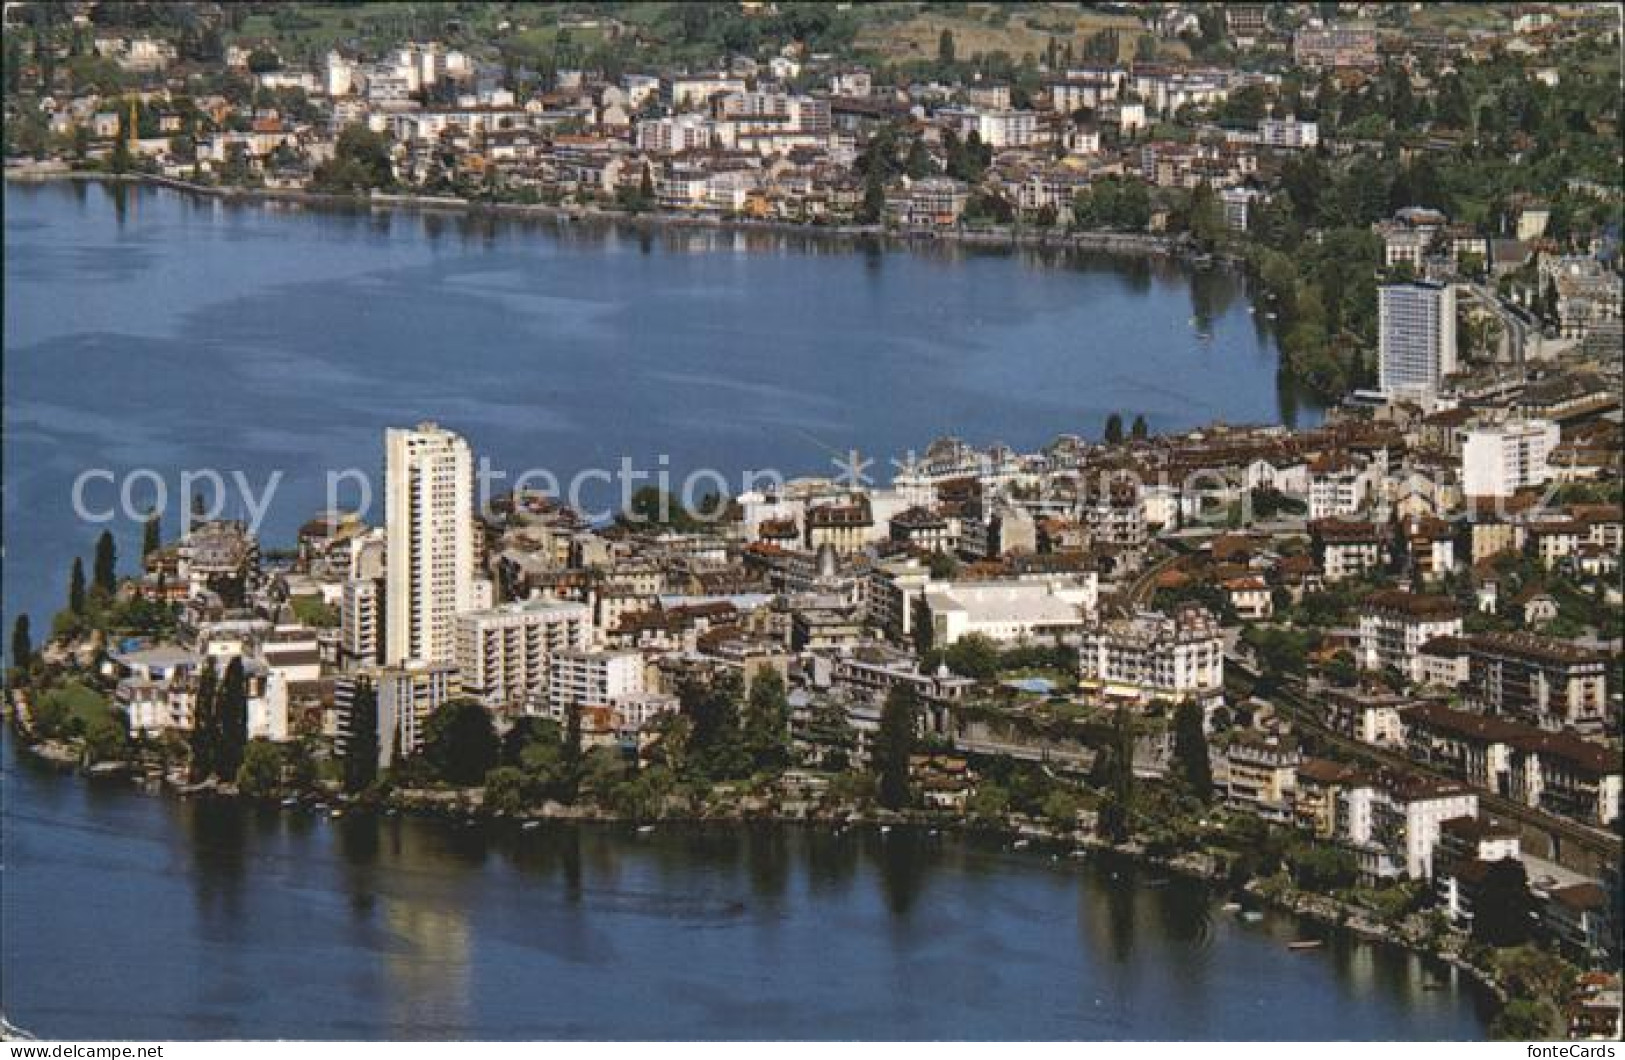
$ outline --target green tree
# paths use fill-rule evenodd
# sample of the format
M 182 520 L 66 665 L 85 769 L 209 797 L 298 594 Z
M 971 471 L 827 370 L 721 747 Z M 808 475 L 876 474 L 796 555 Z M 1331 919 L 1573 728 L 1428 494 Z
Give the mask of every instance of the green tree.
M 1137 414 L 1134 419 L 1130 431 L 1130 435 L 1133 440 L 1146 440 L 1149 436 L 1149 428 L 1144 414 Z
M 1071 792 L 1058 788 L 1050 793 L 1043 802 L 1042 811 L 1044 816 L 1055 826 L 1071 830 L 1077 826 L 1077 817 L 1080 806 L 1077 796 Z
M 283 768 L 283 752 L 277 745 L 265 739 L 256 739 L 249 742 L 244 752 L 242 762 L 234 776 L 239 793 L 249 797 L 266 797 L 278 791 L 281 785 Z
M 218 683 L 213 656 L 204 661 L 194 699 L 193 725 L 189 740 L 190 756 L 190 778 L 193 783 L 199 783 L 218 773 L 220 726 L 219 722 Z
M 97 540 L 94 557 L 92 590 L 94 594 L 103 599 L 109 599 L 116 593 L 116 546 L 111 531 L 104 530 Z
M 247 702 L 248 698 L 246 675 L 242 659 L 238 655 L 227 665 L 220 689 L 217 715 L 219 730 L 216 770 L 221 779 L 235 778 L 242 764 L 247 742 L 248 714 Z
M 531 780 L 523 770 L 510 766 L 500 766 L 487 772 L 483 784 L 485 790 L 484 807 L 494 813 L 512 815 L 522 813 L 530 804 Z
M 784 680 L 777 670 L 765 668 L 757 671 L 752 680 L 744 717 L 745 744 L 758 771 L 781 772 L 789 762 L 789 729 L 790 709 Z
M 564 739 L 561 750 L 561 798 L 568 803 L 574 802 L 578 791 L 584 761 L 581 704 L 572 701 L 566 708 L 566 725 Z
M 1010 803 L 1010 794 L 1007 788 L 991 780 L 985 780 L 978 783 L 966 804 L 966 811 L 975 820 L 987 822 L 996 822 L 1002 819 L 1009 809 Z
M 104 712 L 92 718 L 84 727 L 84 760 L 89 764 L 117 760 L 123 756 L 128 744 L 128 735 L 126 727 Z
M 1550 1003 L 1534 999 L 1520 998 L 1510 1001 L 1492 1020 L 1489 1030 L 1492 1039 L 1504 1041 L 1540 1041 L 1554 1039 L 1561 1036 L 1554 1029 L 1556 1025 L 1556 1012 Z
M 1213 784 L 1208 744 L 1205 731 L 1203 708 L 1193 700 L 1185 700 L 1176 710 L 1173 754 L 1178 767 L 1179 776 L 1196 796 L 1205 802 L 1211 799 Z
M 125 130 L 122 121 L 108 157 L 108 170 L 115 174 L 122 174 L 128 172 L 132 164 L 132 157 L 129 147 L 128 134 Z
M 1492 862 L 1486 872 L 1474 905 L 1473 934 L 1475 939 L 1487 945 L 1502 948 L 1520 946 L 1530 938 L 1533 905 L 1523 864 L 1518 859 L 1506 858 Z
M 748 775 L 751 769 L 751 760 L 746 750 L 741 724 L 742 683 L 738 673 L 726 673 L 710 679 L 687 683 L 681 695 L 684 713 L 692 720 L 693 728 L 689 743 L 691 761 L 701 774 L 712 780 L 737 779 Z
M 19 614 L 14 622 L 10 646 L 12 667 L 21 675 L 25 676 L 32 666 L 33 656 L 29 617 L 25 614 Z
M 999 649 L 989 638 L 981 634 L 972 633 L 961 637 L 945 650 L 944 660 L 950 669 L 959 675 L 979 680 L 989 680 L 997 674 L 1000 663 Z
M 855 220 L 861 224 L 878 224 L 884 219 L 886 204 L 884 180 L 878 173 L 872 172 L 864 177 L 862 198 L 855 213 Z
M 85 613 L 86 593 L 86 587 L 84 571 L 82 561 L 79 557 L 75 557 L 71 568 L 68 601 L 68 610 L 75 615 L 81 615 Z
M 1115 445 L 1122 442 L 1124 435 L 1122 418 L 1119 413 L 1113 412 L 1107 418 L 1104 431 L 1104 439 L 1107 444 Z
M 335 143 L 333 158 L 316 167 L 311 185 L 319 190 L 340 193 L 351 193 L 394 186 L 394 175 L 388 139 L 382 134 L 374 132 L 362 125 L 349 125 L 340 133 Z
M 1187 224 L 1190 234 L 1200 248 L 1206 251 L 1212 251 L 1225 235 L 1226 227 L 1223 206 L 1217 193 L 1211 185 L 1204 182 L 1192 190 L 1189 198 Z
M 1106 798 L 1100 808 L 1098 823 L 1100 832 L 1115 843 L 1125 842 L 1132 833 L 1132 814 L 1135 791 L 1133 764 L 1135 732 L 1132 714 L 1128 708 L 1119 708 L 1116 712 L 1110 742 L 1097 759 L 1092 781 L 1107 789 Z
M 946 67 L 956 62 L 956 44 L 954 36 L 950 29 L 944 28 L 939 36 L 938 53 L 938 62 Z
M 247 64 L 250 72 L 257 75 L 278 70 L 281 65 L 281 60 L 275 51 L 263 47 L 252 50 L 248 57 Z
M 910 803 L 910 759 L 914 751 L 916 738 L 918 705 L 917 693 L 911 684 L 899 682 L 889 692 L 884 703 L 873 752 L 875 771 L 878 775 L 878 795 L 881 805 L 891 809 L 901 809 Z
M 350 793 L 358 793 L 370 787 L 376 778 L 379 753 L 379 722 L 375 687 L 368 678 L 358 677 L 355 683 L 351 699 L 347 728 L 342 750 L 344 787 Z
M 426 727 L 425 756 L 438 775 L 451 784 L 462 786 L 477 786 L 497 763 L 500 753 L 500 745 L 489 711 L 475 699 L 460 698 L 449 701 L 432 714 Z

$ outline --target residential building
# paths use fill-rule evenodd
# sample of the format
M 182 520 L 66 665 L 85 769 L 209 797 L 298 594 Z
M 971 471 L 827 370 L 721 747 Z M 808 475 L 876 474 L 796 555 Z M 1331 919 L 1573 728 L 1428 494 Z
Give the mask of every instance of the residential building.
M 1518 632 L 1482 633 L 1465 638 L 1469 657 L 1468 699 L 1486 710 L 1552 728 L 1567 726 L 1584 731 L 1596 731 L 1602 727 L 1608 703 L 1607 653 L 1562 640 Z
M 1273 736 L 1258 737 L 1250 734 L 1233 741 L 1224 749 L 1221 760 L 1226 801 L 1264 818 L 1284 822 L 1291 817 L 1298 769 L 1303 758 L 1296 747 L 1282 743 Z
M 1462 443 L 1462 489 L 1467 498 L 1506 498 L 1522 488 L 1544 484 L 1549 477 L 1548 458 L 1560 441 L 1560 432 L 1557 424 L 1546 420 L 1524 420 L 1474 427 L 1466 431 Z
M 554 654 L 587 649 L 592 629 L 591 608 L 583 602 L 538 598 L 457 615 L 457 660 L 465 692 L 491 706 L 541 713 Z
M 1374 593 L 1362 605 L 1360 620 L 1360 665 L 1368 669 L 1393 669 L 1413 683 L 1421 683 L 1425 678 L 1421 655 L 1422 647 L 1437 638 L 1460 636 L 1463 630 L 1463 611 L 1450 597 L 1393 590 Z
M 551 656 L 549 682 L 547 692 L 548 714 L 563 722 L 572 707 L 615 706 L 618 702 L 647 693 L 643 653 L 636 651 L 560 651 Z
M 1259 139 L 1262 146 L 1285 149 L 1311 149 L 1319 145 L 1318 123 L 1314 121 L 1299 121 L 1294 115 L 1283 119 L 1265 118 L 1260 121 L 1258 127 Z
M 1478 796 L 1461 785 L 1434 781 L 1410 775 L 1384 775 L 1349 787 L 1339 794 L 1337 835 L 1355 850 L 1363 876 L 1379 879 L 1405 876 L 1416 881 L 1433 878 L 1433 857 L 1444 822 L 1453 818 L 1477 816 Z
M 364 668 L 338 677 L 334 684 L 335 734 L 341 747 L 350 736 L 356 694 L 363 684 L 370 684 L 375 697 L 379 768 L 388 768 L 396 755 L 411 756 L 421 752 L 426 738 L 428 718 L 443 705 L 461 694 L 461 682 L 454 664 L 411 661 L 400 665 Z
M 1357 576 L 1384 566 L 1389 559 L 1389 536 L 1384 527 L 1372 522 L 1328 518 L 1315 520 L 1310 523 L 1311 538 L 1326 582 L 1331 583 Z

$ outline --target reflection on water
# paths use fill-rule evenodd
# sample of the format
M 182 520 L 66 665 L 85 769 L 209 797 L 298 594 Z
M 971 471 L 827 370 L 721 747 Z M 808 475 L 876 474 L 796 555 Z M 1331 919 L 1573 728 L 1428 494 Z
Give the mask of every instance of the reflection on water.
M 1309 929 L 1281 917 L 1250 925 L 1220 911 L 1206 888 L 1109 857 L 1054 861 L 989 840 L 933 836 L 915 829 L 850 829 L 843 834 L 768 826 L 661 826 L 651 835 L 620 826 L 468 827 L 462 823 L 346 814 L 341 820 L 199 800 L 144 797 L 120 786 L 95 786 L 15 758 L 7 751 L 4 777 L 3 998 L 7 1015 L 40 1034 L 69 1037 L 532 1038 L 1478 1038 L 1484 1003 L 1476 991 L 1408 956 L 1339 937 L 1322 952 L 1290 954 L 1284 944 Z
M 433 907 L 392 897 L 383 902 L 383 923 L 392 935 L 384 961 L 387 979 L 386 992 L 391 1001 L 390 1025 L 401 1028 L 435 1026 L 461 1037 L 471 1035 L 470 988 L 471 935 L 465 914 L 456 908 Z

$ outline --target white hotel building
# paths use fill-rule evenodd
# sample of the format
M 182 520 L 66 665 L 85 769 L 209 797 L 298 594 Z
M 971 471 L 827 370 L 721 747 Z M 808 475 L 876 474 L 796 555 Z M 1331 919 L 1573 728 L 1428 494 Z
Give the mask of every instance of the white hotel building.
M 1144 699 L 1178 700 L 1189 697 L 1204 700 L 1223 694 L 1223 637 L 1218 624 L 1209 613 L 1198 607 L 1186 607 L 1172 617 L 1148 610 L 1128 618 L 1099 622 L 1085 633 L 1079 650 L 1080 676 L 1087 683 L 1134 692 Z

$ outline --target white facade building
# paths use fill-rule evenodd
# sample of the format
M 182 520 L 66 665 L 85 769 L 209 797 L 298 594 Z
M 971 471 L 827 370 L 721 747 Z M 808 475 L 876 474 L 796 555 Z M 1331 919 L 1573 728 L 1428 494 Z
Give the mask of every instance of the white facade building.
M 1134 690 L 1152 698 L 1179 699 L 1189 696 L 1204 698 L 1223 691 L 1223 637 L 1218 623 L 1202 608 L 1188 607 L 1172 617 L 1156 612 L 1142 612 L 1130 618 L 1101 623 L 1086 632 L 1079 650 L 1080 674 L 1084 680 Z
M 923 590 L 923 601 L 930 618 L 934 646 L 945 647 L 970 634 L 979 634 L 997 642 L 1013 642 L 1077 631 L 1094 615 L 1097 603 L 1098 577 L 1092 572 L 1076 576 L 1038 579 L 1012 579 L 928 583 Z
M 1261 146 L 1288 149 L 1304 149 L 1317 147 L 1319 143 L 1317 121 L 1300 121 L 1290 116 L 1284 119 L 1265 118 L 1260 121 L 1258 129 Z
M 1472 428 L 1465 433 L 1462 446 L 1463 492 L 1470 497 L 1508 497 L 1520 488 L 1542 484 L 1549 478 L 1548 457 L 1561 439 L 1557 424 L 1544 420 L 1527 420 Z
M 475 582 L 472 457 L 465 439 L 430 422 L 413 429 L 388 429 L 386 436 L 386 616 L 385 663 L 396 664 L 410 659 L 433 663 L 453 663 L 456 652 L 455 615 L 479 606 Z
M 566 651 L 552 655 L 548 691 L 548 713 L 556 719 L 563 720 L 571 707 L 616 706 L 622 702 L 642 697 L 646 692 L 643 655 L 635 651 Z
M 552 657 L 559 652 L 586 649 L 592 629 L 591 609 L 584 602 L 539 598 L 457 616 L 457 661 L 465 692 L 494 707 L 521 707 L 528 713 L 538 713 L 549 677 Z
M 1379 296 L 1379 388 L 1385 396 L 1429 397 L 1437 393 L 1441 380 L 1456 371 L 1455 302 L 1453 287 L 1444 284 L 1416 282 L 1381 286 Z

